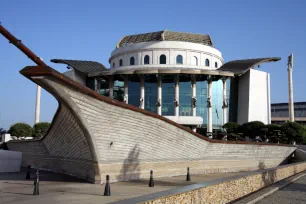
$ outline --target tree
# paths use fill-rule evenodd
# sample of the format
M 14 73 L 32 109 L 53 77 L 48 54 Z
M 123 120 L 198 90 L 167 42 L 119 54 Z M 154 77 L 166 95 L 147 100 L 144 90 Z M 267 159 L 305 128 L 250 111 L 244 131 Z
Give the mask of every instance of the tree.
M 237 133 L 238 127 L 239 129 L 240 124 L 239 124 L 235 122 L 229 122 L 225 124 L 221 127 L 227 130 L 227 133 Z
M 20 137 L 25 137 L 30 136 L 32 135 L 32 131 L 33 131 L 31 126 L 25 123 L 15 123 L 17 124 L 12 125 L 9 130 L 8 132 L 13 136 Z
M 33 132 L 32 136 L 35 137 L 41 137 L 45 135 L 45 134 L 48 130 L 51 124 L 47 122 L 43 122 L 35 124 L 33 128 Z
M 253 139 L 257 138 L 256 137 L 256 136 L 260 136 L 262 133 L 262 128 L 264 128 L 265 124 L 259 121 L 251 121 L 253 122 L 249 122 L 245 123 L 238 128 L 238 132 L 244 133 L 243 134 L 244 136 L 248 136 Z
M 281 126 L 282 136 L 283 134 L 286 138 L 286 143 L 289 144 L 293 144 L 293 142 L 295 142 L 299 144 L 301 143 L 305 143 L 306 141 L 306 132 L 305 128 L 301 125 L 295 122 L 286 122 Z
M 281 126 L 279 125 L 273 124 L 269 124 L 264 126 L 266 127 L 264 128 L 268 128 L 266 129 L 268 130 L 266 135 L 269 140 L 269 142 L 276 143 L 283 143 L 285 142 L 282 137 L 281 132 Z

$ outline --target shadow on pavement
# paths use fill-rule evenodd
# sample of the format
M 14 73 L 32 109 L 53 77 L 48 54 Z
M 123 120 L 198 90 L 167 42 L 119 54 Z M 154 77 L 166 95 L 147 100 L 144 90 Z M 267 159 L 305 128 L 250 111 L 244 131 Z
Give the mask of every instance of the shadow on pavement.
M 40 170 L 39 173 L 39 177 L 40 181 L 48 181 L 67 182 L 88 183 L 90 183 L 86 181 L 72 176 L 56 173 Z M 22 167 L 20 172 L 6 173 L 0 173 L 0 181 L 7 181 L 11 180 L 12 181 L 26 181 L 26 176 L 27 168 L 23 167 Z M 35 169 L 31 169 L 31 180 L 35 181 L 34 180 L 36 176 L 36 171 Z

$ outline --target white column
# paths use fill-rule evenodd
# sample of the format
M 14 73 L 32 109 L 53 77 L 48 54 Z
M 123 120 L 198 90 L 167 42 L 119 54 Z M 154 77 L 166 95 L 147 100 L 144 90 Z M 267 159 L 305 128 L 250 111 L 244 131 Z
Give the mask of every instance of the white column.
M 162 115 L 162 76 L 160 75 L 158 75 L 157 82 L 157 113 L 158 115 Z
M 207 131 L 208 133 L 212 133 L 212 82 L 211 77 L 210 75 L 207 81 Z
M 140 108 L 143 109 L 145 108 L 145 93 L 144 80 L 144 76 L 140 76 Z
M 175 75 L 174 78 L 175 95 L 174 100 L 174 108 L 175 116 L 179 116 L 179 75 Z
M 128 103 L 128 84 L 129 80 L 128 82 L 128 76 L 124 76 L 124 101 L 127 105 Z
M 94 88 L 96 92 L 98 92 L 99 94 L 100 90 L 100 85 L 101 79 L 97 78 L 93 79 L 95 80 L 95 88 Z
M 191 82 L 192 96 L 191 94 L 192 99 L 191 102 L 192 102 L 191 106 L 192 110 L 192 116 L 196 116 L 196 78 L 193 74 L 191 80 Z
M 227 114 L 227 110 L 228 106 L 227 102 L 226 89 L 226 78 L 224 78 L 226 77 L 222 78 L 223 86 L 223 103 L 222 110 L 223 108 L 222 121 L 222 125 L 226 124 L 227 122 L 228 115 Z
M 289 99 L 289 120 L 292 122 L 294 122 L 294 110 L 293 93 L 293 88 L 292 79 L 293 63 L 293 52 L 288 58 L 288 77 Z
M 35 116 L 35 124 L 39 123 L 40 121 L 40 108 L 41 92 L 41 88 L 38 84 L 37 86 L 36 101 Z
M 109 98 L 113 99 L 114 84 L 113 76 L 112 74 L 109 78 Z

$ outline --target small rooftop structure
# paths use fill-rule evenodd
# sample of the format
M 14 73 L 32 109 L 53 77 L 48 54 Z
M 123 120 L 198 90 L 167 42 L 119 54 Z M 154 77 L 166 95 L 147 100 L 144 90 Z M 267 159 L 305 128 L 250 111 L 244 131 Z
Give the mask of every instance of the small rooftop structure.
M 178 41 L 196 43 L 205 45 L 213 47 L 213 43 L 209 35 L 197 34 L 180 32 L 176 32 L 165 30 L 161 31 L 160 31 L 148 33 L 133 35 L 126 36 L 121 39 L 117 44 L 116 48 L 119 48 L 126 45 L 131 44 L 144 42 L 157 41 Z

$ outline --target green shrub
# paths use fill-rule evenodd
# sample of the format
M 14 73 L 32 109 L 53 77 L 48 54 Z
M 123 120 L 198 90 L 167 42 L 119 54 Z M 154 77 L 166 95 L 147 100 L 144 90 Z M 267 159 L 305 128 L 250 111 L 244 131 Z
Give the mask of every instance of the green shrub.
M 43 122 L 35 124 L 33 128 L 33 132 L 32 136 L 35 137 L 41 137 L 45 135 L 45 134 L 48 130 L 51 124 L 47 122 Z
M 301 125 L 295 122 L 286 122 L 281 126 L 281 130 L 282 134 L 285 138 L 287 144 L 292 144 L 294 141 L 299 144 L 301 143 L 305 143 L 306 141 L 306 132 L 305 128 Z
M 248 122 L 243 124 L 238 128 L 238 132 L 243 133 L 244 136 L 248 136 L 253 139 L 255 139 L 255 137 L 260 135 L 262 134 L 262 130 L 265 126 L 264 123 L 263 123 L 259 121 L 251 121 L 253 122 Z
M 240 124 L 239 124 L 235 122 L 229 122 L 225 124 L 221 127 L 227 130 L 227 133 L 237 133 L 238 127 L 239 129 Z
M 25 123 L 17 123 L 13 125 L 12 125 L 9 130 L 8 132 L 13 136 L 20 137 L 24 137 L 31 136 L 33 131 L 32 127 L 29 125 Z

